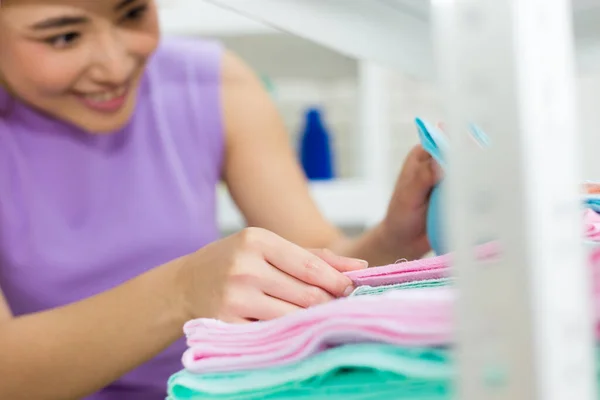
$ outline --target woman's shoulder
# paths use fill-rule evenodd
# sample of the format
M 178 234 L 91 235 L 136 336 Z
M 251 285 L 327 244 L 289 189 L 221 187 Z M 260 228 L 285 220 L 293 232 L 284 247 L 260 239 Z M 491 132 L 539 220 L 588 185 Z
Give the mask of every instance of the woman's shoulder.
M 162 38 L 156 51 L 148 63 L 148 70 L 151 76 L 155 77 L 163 84 L 169 81 L 188 84 L 193 83 L 219 82 L 221 77 L 221 71 L 224 49 L 220 42 L 213 40 L 195 38 L 173 37 Z

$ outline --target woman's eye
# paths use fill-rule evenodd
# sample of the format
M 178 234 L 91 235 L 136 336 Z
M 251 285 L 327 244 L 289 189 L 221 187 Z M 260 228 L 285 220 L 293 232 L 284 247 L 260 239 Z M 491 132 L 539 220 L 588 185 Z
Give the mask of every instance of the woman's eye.
M 146 12 L 148 8 L 147 4 L 139 7 L 131 9 L 131 10 L 127 12 L 124 18 L 124 19 L 129 20 L 138 20 L 142 18 Z
M 48 39 L 47 42 L 54 47 L 59 48 L 64 48 L 70 46 L 81 36 L 77 33 L 70 33 L 59 35 Z

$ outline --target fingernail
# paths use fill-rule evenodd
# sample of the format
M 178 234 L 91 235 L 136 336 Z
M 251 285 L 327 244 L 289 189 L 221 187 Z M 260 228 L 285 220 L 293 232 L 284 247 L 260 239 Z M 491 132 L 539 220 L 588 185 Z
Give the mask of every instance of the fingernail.
M 354 286 L 352 285 L 350 286 L 348 286 L 345 290 L 343 294 L 344 297 L 346 297 L 350 295 L 354 290 Z
M 346 257 L 346 261 L 347 259 L 348 263 L 352 263 L 357 265 L 361 267 L 362 268 L 367 268 L 369 264 L 366 260 L 361 259 L 357 258 L 350 258 Z

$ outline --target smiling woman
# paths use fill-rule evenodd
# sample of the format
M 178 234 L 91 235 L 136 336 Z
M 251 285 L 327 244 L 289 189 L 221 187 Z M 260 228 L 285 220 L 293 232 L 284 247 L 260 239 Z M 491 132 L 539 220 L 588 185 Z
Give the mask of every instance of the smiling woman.
M 118 129 L 129 119 L 134 109 L 141 77 L 149 57 L 155 51 L 159 38 L 159 33 L 156 10 L 154 2 L 133 0 L 111 1 L 111 7 L 107 7 L 105 2 L 88 2 L 82 9 L 80 1 L 4 0 L 0 35 L 2 83 L 13 93 L 17 93 L 22 100 L 47 113 L 73 123 L 81 128 L 95 132 L 109 132 Z
M 352 292 L 352 283 L 342 272 L 366 267 L 366 262 L 306 248 L 328 248 L 378 264 L 418 257 L 429 250 L 424 230 L 428 195 L 436 180 L 429 155 L 417 147 L 406 162 L 385 221 L 359 238 L 347 239 L 322 217 L 312 200 L 276 109 L 256 76 L 243 62 L 212 41 L 160 40 L 154 0 L 3 0 L 0 9 L 0 106 L 11 105 L 0 117 L 0 399 L 164 400 L 167 378 L 180 368 L 183 350 L 182 325 L 189 319 L 205 317 L 240 323 L 272 319 Z M 220 240 L 216 217 L 215 189 L 223 178 L 243 214 L 252 227 Z

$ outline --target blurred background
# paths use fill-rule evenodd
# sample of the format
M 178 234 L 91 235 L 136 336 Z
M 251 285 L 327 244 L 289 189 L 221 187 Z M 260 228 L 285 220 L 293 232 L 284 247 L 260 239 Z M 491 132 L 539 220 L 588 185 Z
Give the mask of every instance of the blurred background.
M 332 178 L 310 182 L 313 195 L 326 215 L 338 226 L 349 232 L 359 231 L 374 223 L 383 216 L 389 195 L 406 154 L 418 141 L 414 121 L 417 116 L 436 122 L 443 119 L 439 92 L 433 81 L 412 70 L 386 70 L 372 64 L 355 60 L 291 35 L 283 33 L 244 17 L 199 0 L 159 0 L 161 22 L 164 34 L 218 39 L 248 62 L 261 77 L 276 103 L 288 129 L 291 142 L 297 150 L 302 137 L 306 132 L 306 112 L 314 107 L 331 143 Z M 574 20 L 577 42 L 578 81 L 583 175 L 583 180 L 600 181 L 600 23 L 600 0 L 574 0 Z M 397 0 L 395 4 L 396 11 L 404 13 L 427 28 L 429 21 L 428 0 Z M 244 225 L 225 191 L 220 192 L 220 222 L 224 234 Z M 418 31 L 400 40 L 411 40 L 420 45 L 424 40 Z M 347 0 L 352 1 L 385 1 L 381 0 Z

